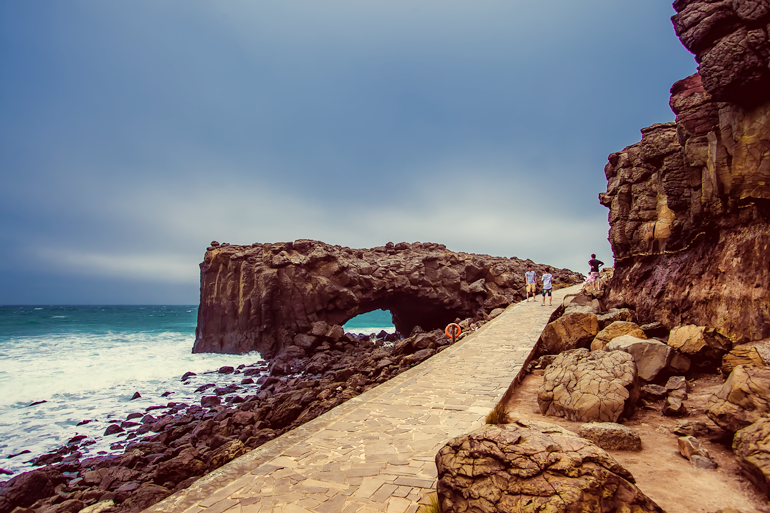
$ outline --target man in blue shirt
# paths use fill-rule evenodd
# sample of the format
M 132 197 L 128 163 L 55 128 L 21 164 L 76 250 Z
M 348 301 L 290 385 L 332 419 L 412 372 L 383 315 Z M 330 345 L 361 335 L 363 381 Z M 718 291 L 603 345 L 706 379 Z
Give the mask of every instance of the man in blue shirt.
M 543 302 L 541 306 L 545 306 L 545 298 L 547 293 L 549 300 L 549 306 L 552 305 L 552 276 L 550 273 L 550 267 L 546 267 L 545 272 L 542 277 L 543 285 L 543 292 L 542 294 L 543 298 Z
M 535 297 L 536 293 L 536 274 L 530 266 L 525 274 L 526 286 L 526 301 L 529 302 L 530 294 L 532 294 L 532 301 L 536 301 Z

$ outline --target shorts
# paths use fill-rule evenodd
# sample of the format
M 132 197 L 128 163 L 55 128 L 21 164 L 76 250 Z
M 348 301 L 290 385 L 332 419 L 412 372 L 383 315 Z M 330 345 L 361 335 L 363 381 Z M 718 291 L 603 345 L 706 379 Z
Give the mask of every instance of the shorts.
M 600 281 L 600 277 L 599 279 L 600 274 L 597 272 L 589 272 L 588 278 L 587 278 L 586 282 L 589 283 L 594 283 Z
M 531 292 L 534 294 L 536 291 L 536 284 L 534 283 L 527 283 L 526 286 L 526 291 L 527 293 Z
M 544 289 L 542 293 L 543 297 L 546 297 L 547 294 L 550 298 L 552 295 L 552 289 L 548 288 L 550 289 Z

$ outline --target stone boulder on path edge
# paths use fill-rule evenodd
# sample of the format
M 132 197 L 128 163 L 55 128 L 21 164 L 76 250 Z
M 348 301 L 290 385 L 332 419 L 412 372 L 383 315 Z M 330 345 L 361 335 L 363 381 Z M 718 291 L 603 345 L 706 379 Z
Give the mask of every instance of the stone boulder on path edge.
M 629 416 L 633 411 L 640 395 L 636 366 L 631 355 L 621 351 L 590 351 L 584 348 L 563 352 L 545 369 L 543 383 L 538 392 L 538 404 L 541 412 L 546 415 L 562 417 L 572 421 L 587 422 L 615 422 L 622 416 Z
M 577 312 L 565 314 L 547 325 L 542 333 L 539 348 L 540 354 L 558 354 L 565 351 L 588 346 L 599 331 L 598 317 L 593 313 L 585 313 Z
M 565 429 L 553 424 L 521 420 L 509 425 L 488 425 L 470 433 L 450 440 L 436 455 L 438 474 L 438 499 L 443 513 L 477 512 L 492 513 L 525 512 L 574 513 L 612 512 L 664 512 L 660 507 L 636 487 L 634 477 L 603 449 Z
M 770 416 L 770 369 L 739 365 L 735 367 L 722 387 L 707 403 L 707 414 L 712 421 L 727 431 L 735 432 L 748 426 L 763 417 Z

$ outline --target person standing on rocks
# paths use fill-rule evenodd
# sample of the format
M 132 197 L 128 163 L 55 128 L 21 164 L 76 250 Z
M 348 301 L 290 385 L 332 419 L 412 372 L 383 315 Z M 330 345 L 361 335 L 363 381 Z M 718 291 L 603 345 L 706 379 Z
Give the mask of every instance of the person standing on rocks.
M 589 274 L 584 288 L 590 287 L 593 291 L 597 291 L 598 287 L 600 272 L 599 268 L 605 264 L 596 258 L 596 254 L 591 254 L 591 259 L 588 261 L 590 268 Z
M 526 273 L 525 272 L 526 288 L 526 292 L 527 296 L 526 301 L 529 302 L 530 294 L 531 292 L 533 302 L 536 301 L 536 273 L 532 269 L 530 265 Z
M 552 304 L 552 281 L 553 277 L 550 273 L 550 267 L 546 267 L 545 272 L 542 277 L 543 286 L 543 290 L 542 294 L 543 298 L 543 302 L 541 306 L 545 306 L 545 298 L 547 293 L 549 300 L 549 306 L 553 305 Z

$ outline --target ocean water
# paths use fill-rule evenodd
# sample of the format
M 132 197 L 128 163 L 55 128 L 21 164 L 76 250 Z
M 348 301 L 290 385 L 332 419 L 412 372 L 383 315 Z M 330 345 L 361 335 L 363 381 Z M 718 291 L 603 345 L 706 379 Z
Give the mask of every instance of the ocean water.
M 217 387 L 240 382 L 241 376 L 217 373 L 219 367 L 257 364 L 263 361 L 257 352 L 242 355 L 192 354 L 198 306 L 0 306 L 0 468 L 14 475 L 33 468 L 29 462 L 32 458 L 56 449 L 76 435 L 85 435 L 93 443 L 81 449 L 84 457 L 121 450 L 121 435 L 102 436 L 110 421 L 125 420 L 128 413 L 143 412 L 150 406 L 165 405 L 170 402 L 194 404 L 207 392 L 195 392 L 199 386 L 214 383 Z M 355 318 L 345 325 L 346 331 L 362 333 L 394 332 L 389 312 L 375 311 Z M 179 379 L 187 371 L 198 373 L 184 383 Z M 143 397 L 131 400 L 136 391 Z M 16 455 L 26 449 L 29 453 Z

